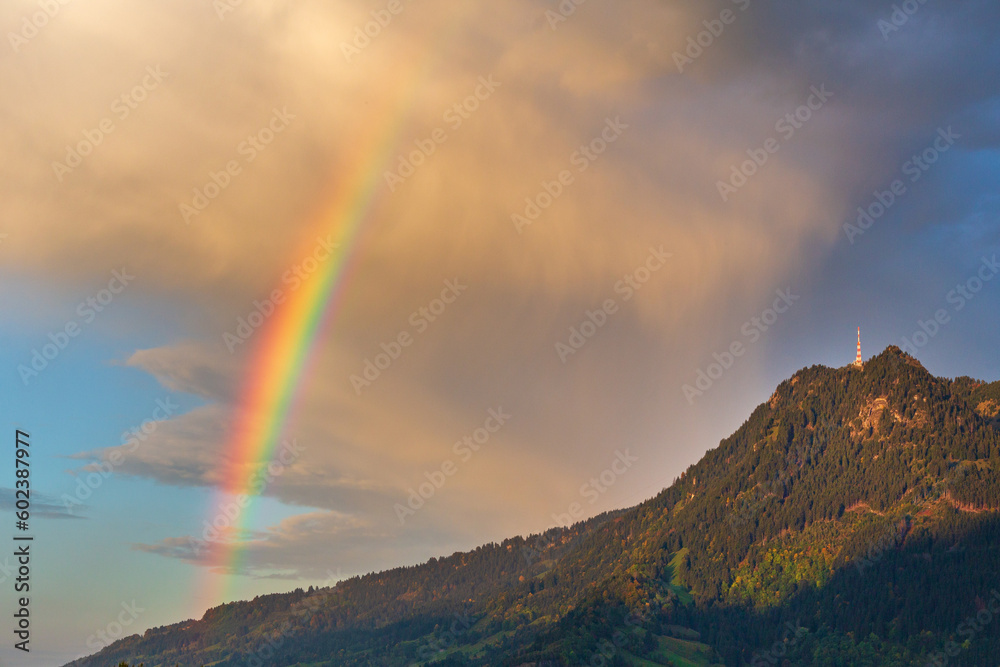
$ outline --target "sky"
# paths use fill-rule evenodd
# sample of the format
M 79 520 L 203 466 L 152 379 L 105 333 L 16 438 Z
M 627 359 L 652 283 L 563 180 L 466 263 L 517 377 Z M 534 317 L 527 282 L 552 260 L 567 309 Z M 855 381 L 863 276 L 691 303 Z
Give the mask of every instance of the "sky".
M 16 651 L 5 626 L 0 665 L 51 665 L 91 653 L 110 639 L 199 616 L 210 606 L 426 560 L 641 502 L 660 491 L 743 422 L 780 382 L 802 367 L 852 363 L 860 326 L 864 357 L 902 345 L 936 375 L 1000 379 L 996 334 L 1000 320 L 1000 187 L 1000 7 L 993 3 L 717 0 L 446 3 L 442 0 L 86 2 L 9 1 L 0 8 L 0 279 L 2 414 L 12 452 L 17 428 L 30 433 L 32 501 L 31 654 Z M 253 501 L 246 529 L 225 539 L 239 559 L 220 563 L 213 539 L 198 549 L 232 458 L 228 444 L 265 333 L 282 311 L 269 301 L 304 289 L 344 256 L 339 286 L 301 376 L 271 478 Z M 0 540 L 14 536 L 14 462 L 9 453 L 0 478 Z M 0 597 L 7 626 L 16 604 L 10 562 L 0 557 Z M 327 214 L 346 194 L 360 202 L 352 219 Z

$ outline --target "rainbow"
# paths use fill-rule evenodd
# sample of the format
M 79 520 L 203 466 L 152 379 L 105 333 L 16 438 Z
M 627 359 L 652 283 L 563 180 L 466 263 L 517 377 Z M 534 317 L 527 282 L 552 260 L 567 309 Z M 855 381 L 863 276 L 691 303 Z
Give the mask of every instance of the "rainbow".
M 431 68 L 433 59 L 429 53 L 425 59 L 419 59 L 396 81 L 402 83 L 389 113 L 374 117 L 366 137 L 357 143 L 355 159 L 348 161 L 350 173 L 333 187 L 330 195 L 313 220 L 304 226 L 310 231 L 293 263 L 308 257 L 317 245 L 317 237 L 332 236 L 336 244 L 330 255 L 298 289 L 285 295 L 286 300 L 259 331 L 237 403 L 223 457 L 222 477 L 209 512 L 209 525 L 241 496 L 252 497 L 260 491 L 258 471 L 271 460 L 286 431 L 311 360 L 324 331 L 330 327 L 343 300 L 365 236 L 366 226 L 378 205 L 384 170 L 394 154 L 412 102 Z M 252 502 L 242 510 L 223 533 L 223 537 L 212 542 L 206 554 L 206 578 L 197 589 L 198 606 L 218 604 L 227 600 L 227 580 L 232 580 L 242 564 L 242 541 L 253 521 Z

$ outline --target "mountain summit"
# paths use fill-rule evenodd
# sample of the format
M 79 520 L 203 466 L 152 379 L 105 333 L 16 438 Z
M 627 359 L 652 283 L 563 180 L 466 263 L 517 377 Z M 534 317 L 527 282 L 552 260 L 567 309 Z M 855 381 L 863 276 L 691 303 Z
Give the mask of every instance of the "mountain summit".
M 71 665 L 111 665 L 120 660 L 156 665 L 512 665 L 857 665 L 994 664 L 1000 652 L 1000 448 L 1000 383 L 936 377 L 896 346 L 858 366 L 805 368 L 786 380 L 741 426 L 658 495 L 637 506 L 525 538 L 517 537 L 411 567 L 351 578 L 330 588 L 261 597 L 212 609 L 200 620 L 148 630 Z

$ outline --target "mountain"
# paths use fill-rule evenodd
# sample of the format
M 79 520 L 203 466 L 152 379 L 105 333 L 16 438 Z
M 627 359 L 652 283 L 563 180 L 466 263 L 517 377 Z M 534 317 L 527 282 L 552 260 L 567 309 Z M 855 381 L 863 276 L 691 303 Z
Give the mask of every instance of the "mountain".
M 348 579 L 335 587 L 267 596 L 213 608 L 200 620 L 147 630 L 70 665 L 117 665 L 119 660 L 156 665 L 411 665 L 710 665 L 997 665 L 1000 644 L 1000 383 L 934 377 L 913 357 L 892 346 L 860 367 L 809 367 L 782 383 L 742 426 L 656 496 L 639 505 L 525 539 L 518 537 L 422 564 Z

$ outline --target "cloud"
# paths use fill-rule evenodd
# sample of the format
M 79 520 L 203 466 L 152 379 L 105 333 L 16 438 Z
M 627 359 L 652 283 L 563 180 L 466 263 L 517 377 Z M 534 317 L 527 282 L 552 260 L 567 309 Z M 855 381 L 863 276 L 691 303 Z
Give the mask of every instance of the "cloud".
M 36 491 L 30 494 L 30 515 L 35 518 L 39 517 L 57 519 L 65 519 L 84 518 L 74 514 L 57 498 Z M 13 512 L 17 511 L 17 501 L 16 490 L 11 488 L 0 488 L 0 511 Z
M 969 147 L 995 151 L 995 49 L 971 55 L 979 43 L 994 44 L 995 5 L 923 6 L 912 22 L 886 40 L 877 27 L 886 10 L 862 2 L 797 4 L 661 2 L 585 3 L 553 30 L 546 15 L 554 3 L 519 0 L 492 6 L 428 0 L 408 7 L 348 63 L 342 49 L 375 5 L 248 0 L 221 21 L 206 2 L 134 7 L 98 0 L 68 7 L 20 54 L 0 60 L 6 94 L 0 136 L 5 273 L 38 278 L 57 291 L 101 281 L 113 267 L 129 266 L 136 275 L 134 325 L 156 332 L 163 344 L 130 353 L 125 365 L 148 373 L 172 390 L 200 396 L 207 404 L 163 422 L 138 449 L 122 447 L 121 473 L 179 487 L 216 487 L 228 463 L 227 439 L 259 334 L 230 352 L 223 339 L 296 268 L 320 236 L 338 239 L 344 223 L 329 216 L 369 176 L 375 192 L 333 322 L 321 338 L 288 437 L 304 445 L 303 455 L 262 492 L 285 503 L 319 510 L 248 540 L 257 572 L 319 572 L 319 563 L 297 560 L 295 546 L 322 549 L 335 534 L 352 565 L 365 548 L 436 554 L 433 540 L 398 526 L 393 506 L 456 454 L 453 446 L 500 406 L 514 416 L 493 441 L 472 457 L 412 521 L 443 543 L 486 539 L 550 525 L 618 447 L 634 447 L 645 469 L 586 509 L 593 512 L 651 495 L 715 441 L 707 417 L 685 405 L 679 387 L 772 301 L 774 289 L 812 285 L 842 237 L 841 224 L 944 124 L 956 123 Z M 834 93 L 727 202 L 717 188 L 822 84 Z M 563 364 L 554 348 L 609 298 L 620 307 L 599 333 Z M 979 204 L 928 178 L 935 213 L 910 223 L 945 226 Z M 738 19 L 681 74 L 673 56 L 727 7 Z M 350 380 L 405 332 L 415 341 L 362 392 Z M 629 300 L 615 287 L 661 246 L 672 257 Z M 52 170 L 107 117 L 115 127 L 69 174 Z M 123 117 L 112 104 L 142 82 L 150 67 L 161 67 L 167 76 Z M 386 181 L 437 131 L 446 137 L 401 184 Z M 469 289 L 432 320 L 419 315 L 440 295 L 446 280 L 458 280 Z M 184 543 L 167 540 L 145 550 L 187 560 Z M 499 82 L 494 92 L 465 106 L 482 76 Z M 218 190 L 206 207 L 186 221 L 180 207 Z M 748 356 L 741 372 L 755 379 L 765 345 Z M 29 1 L 4 9 L 5 26 L 33 6 Z M 610 144 L 602 136 L 610 123 L 627 126 Z M 109 460 L 113 447 L 85 453 L 90 461 Z M 276 113 L 289 119 L 280 132 L 270 128 Z M 518 231 L 512 215 L 535 218 Z M 880 252 L 899 237 L 872 242 Z M 254 149 L 250 136 L 274 138 Z
M 422 534 L 412 541 L 402 544 L 392 535 L 378 528 L 337 512 L 312 512 L 294 516 L 264 530 L 223 541 L 203 541 L 196 537 L 168 538 L 154 544 L 133 544 L 135 550 L 182 560 L 196 565 L 205 566 L 218 562 L 216 552 L 222 550 L 228 554 L 235 545 L 241 555 L 239 562 L 219 567 L 217 573 L 240 574 L 256 578 L 324 580 L 331 571 L 349 576 L 389 568 L 403 562 L 417 562 L 423 557 L 413 543 L 421 544 L 424 549 L 441 544 L 442 534 Z
M 70 22 L 45 34 L 96 49 L 92 59 L 110 60 L 123 49 L 142 67 L 118 64 L 84 90 L 55 87 L 49 98 L 30 96 L 31 103 L 50 108 L 70 92 L 77 94 L 73 111 L 60 119 L 51 112 L 21 113 L 27 136 L 49 150 L 19 150 L 28 164 L 16 176 L 26 186 L 9 203 L 17 226 L 10 242 L 36 246 L 17 260 L 24 267 L 72 277 L 102 275 L 119 262 L 136 267 L 146 293 L 176 295 L 203 306 L 210 319 L 232 318 L 274 285 L 309 232 L 310 220 L 354 165 L 359 132 L 386 127 L 393 118 L 394 71 L 439 30 L 450 29 L 463 66 L 439 54 L 403 113 L 406 124 L 396 152 L 403 153 L 443 121 L 444 112 L 469 95 L 480 75 L 494 75 L 503 85 L 449 139 L 418 173 L 391 197 L 380 183 L 381 206 L 374 214 L 372 236 L 360 273 L 372 291 L 392 292 L 402 275 L 418 276 L 408 295 L 427 285 L 428 267 L 467 268 L 474 256 L 477 272 L 522 292 L 541 288 L 553 299 L 592 288 L 629 263 L 648 242 L 697 243 L 689 221 L 659 210 L 663 195 L 650 187 L 673 182 L 668 173 L 631 174 L 626 164 L 675 147 L 642 139 L 652 128 L 640 123 L 642 112 L 674 94 L 650 88 L 667 67 L 663 54 L 650 58 L 648 42 L 680 29 L 679 14 L 695 17 L 699 12 L 663 9 L 658 3 L 637 2 L 615 19 L 598 6 L 582 8 L 557 32 L 541 21 L 542 5 L 524 2 L 502 9 L 468 10 L 450 27 L 432 4 L 402 16 L 350 66 L 335 56 L 332 35 L 350 36 L 350 23 L 366 17 L 339 4 L 332 7 L 253 4 L 221 23 L 193 8 L 144 12 L 140 23 L 158 21 L 163 36 L 142 43 L 120 32 L 105 46 Z M 635 129 L 535 226 L 533 237 L 517 238 L 505 221 L 561 169 L 568 168 L 571 153 L 598 133 L 607 117 L 621 116 Z M 177 209 L 231 160 L 244 161 L 238 148 L 247 135 L 266 127 L 275 106 L 297 116 L 191 224 L 185 225 Z M 112 115 L 116 128 L 75 171 L 58 183 L 50 165 L 104 115 Z M 148 65 L 161 65 L 169 76 L 124 120 L 115 119 L 108 102 L 129 91 Z M 707 139 L 725 120 L 709 117 L 674 164 L 696 166 L 698 138 Z M 10 68 L 14 90 L 32 83 L 23 70 Z M 247 31 L 265 10 L 273 22 L 268 31 Z M 307 22 L 328 40 L 297 40 Z M 182 47 L 168 35 L 182 27 L 194 48 Z M 73 202 L 66 211 L 30 205 L 37 201 Z M 618 219 L 623 232 L 609 238 L 603 220 Z M 112 32 L 135 16 L 127 14 L 106 26 Z M 248 51 L 259 53 L 261 65 L 252 65 L 241 56 Z M 335 65 L 317 72 L 319 58 L 334 58 Z M 98 3 L 87 18 L 111 9 Z M 66 227 L 73 218 L 96 222 Z M 23 132 L 6 140 L 24 144 Z M 538 20 L 525 29 L 524 16 Z M 358 103 L 341 104 L 346 94 Z

